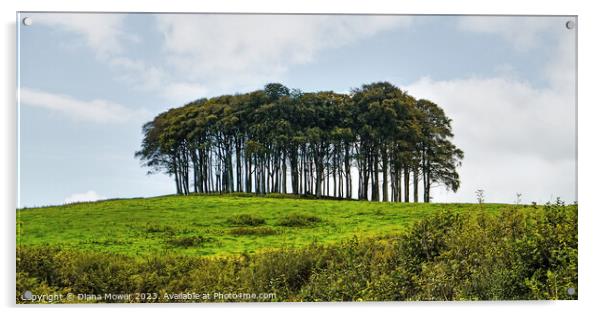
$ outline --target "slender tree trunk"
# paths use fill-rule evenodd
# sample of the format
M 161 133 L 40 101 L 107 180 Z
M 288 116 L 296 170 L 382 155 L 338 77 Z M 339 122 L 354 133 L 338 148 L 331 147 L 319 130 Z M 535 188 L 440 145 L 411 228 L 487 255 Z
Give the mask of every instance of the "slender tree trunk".
M 398 166 L 397 173 L 398 177 L 397 178 L 398 199 L 398 202 L 402 202 L 403 198 L 402 192 L 403 188 L 403 171 L 402 166 Z
M 373 170 L 372 197 L 372 201 L 376 201 L 376 202 L 380 201 L 380 197 L 379 170 L 379 161 L 378 152 L 375 148 L 374 153 L 373 164 L 374 164 L 372 172 Z
M 287 154 L 285 150 L 284 149 L 282 156 L 282 188 L 281 193 L 286 194 L 287 194 L 287 165 L 286 160 Z
M 368 158 L 365 162 L 364 160 L 363 182 L 362 193 L 362 197 L 364 200 L 368 200 L 368 186 L 370 178 L 369 177 L 369 169 L 370 161 Z
M 242 157 L 242 146 L 240 138 L 235 139 L 236 145 L 236 192 L 242 192 L 242 165 L 241 161 Z
M 406 164 L 406 166 L 404 166 L 404 202 L 410 202 L 410 175 L 409 168 Z
M 179 180 L 179 173 L 177 163 L 177 159 L 175 158 L 172 159 L 173 162 L 172 162 L 174 173 L 174 178 L 176 187 L 176 191 L 179 196 L 182 192 L 181 193 L 181 188 Z
M 253 188 L 252 187 L 252 167 L 253 169 L 251 155 L 247 154 L 248 156 L 246 160 L 246 177 L 245 181 L 246 185 L 245 190 L 246 193 L 251 193 Z
M 322 177 L 323 169 L 321 159 L 317 153 L 315 153 L 315 158 L 314 158 L 316 169 L 315 190 L 315 196 L 319 198 L 322 196 Z
M 305 195 L 307 191 L 306 190 L 306 170 L 305 153 L 305 149 L 304 146 L 301 150 L 301 163 L 300 165 L 301 169 L 300 194 L 301 194 Z
M 362 200 L 368 200 L 368 195 L 369 173 L 369 167 L 371 164 L 367 147 L 365 144 L 360 144 L 359 150 L 361 151 L 362 166 L 361 185 L 361 193 L 360 195 Z
M 213 160 L 211 151 L 207 148 L 207 163 L 208 181 L 208 192 L 213 192 L 215 191 L 214 187 L 213 164 L 212 160 Z
M 339 173 L 338 177 L 339 179 L 339 192 L 338 196 L 339 198 L 343 198 L 344 197 L 343 188 L 344 190 L 343 177 L 343 169 L 341 165 L 341 161 L 339 161 L 338 167 Z M 340 160 L 340 156 L 339 159 Z
M 289 150 L 289 158 L 291 165 L 291 171 L 292 189 L 292 193 L 295 194 L 299 194 L 299 182 L 300 172 L 298 164 L 298 152 L 296 147 L 294 147 Z
M 272 171 L 273 169 L 272 176 L 272 188 L 271 192 L 275 193 L 279 193 L 279 192 L 281 188 L 280 178 L 281 180 L 280 169 L 281 164 L 280 155 L 280 151 L 276 149 L 276 153 L 273 156 L 271 160 L 272 160 Z
M 388 202 L 389 200 L 388 187 L 389 186 L 388 181 L 388 157 L 386 147 L 383 146 L 382 156 L 383 166 L 383 182 L 382 186 L 383 202 Z
M 416 203 L 418 202 L 419 190 L 418 191 L 419 181 L 418 168 L 414 168 L 413 171 L 413 190 L 414 188 L 413 195 L 413 202 Z
M 204 188 L 204 192 L 209 194 L 210 190 L 209 183 L 210 178 L 209 167 L 209 155 L 206 149 L 203 149 L 203 167 L 204 184 L 203 182 Z
M 426 156 L 426 150 L 423 149 L 422 159 L 422 163 L 423 185 L 423 197 L 424 203 L 429 203 L 430 201 L 429 190 L 430 190 L 429 167 Z
M 330 173 L 329 158 L 328 151 L 326 152 L 323 173 L 322 177 L 323 177 L 322 181 L 323 185 L 322 195 L 325 196 L 330 196 Z
M 389 178 L 391 185 L 390 183 L 391 188 L 390 195 L 391 202 L 396 202 L 396 193 L 395 188 L 396 190 L 395 183 L 395 176 L 394 167 L 393 163 L 390 164 L 389 173 Z
M 267 168 L 266 158 L 264 157 L 262 157 L 262 163 L 261 161 L 262 166 L 261 171 L 261 184 L 262 188 L 261 190 L 261 194 L 266 194 L 267 192 L 267 181 L 269 181 L 269 177 L 270 176 L 266 177 Z
M 196 154 L 196 149 L 190 149 L 190 155 L 192 163 L 193 175 L 193 187 L 194 193 L 199 193 L 199 181 L 198 162 L 198 158 Z
M 423 175 L 424 178 L 426 178 L 425 186 L 424 191 L 425 192 L 424 195 L 425 200 L 423 201 L 426 203 L 430 203 L 431 201 L 431 179 L 430 164 L 427 160 L 426 166 L 427 170 L 426 174 Z
M 345 186 L 346 192 L 346 198 L 351 199 L 352 197 L 352 185 L 351 170 L 350 153 L 349 146 L 347 146 L 345 150 L 345 170 L 346 188 Z

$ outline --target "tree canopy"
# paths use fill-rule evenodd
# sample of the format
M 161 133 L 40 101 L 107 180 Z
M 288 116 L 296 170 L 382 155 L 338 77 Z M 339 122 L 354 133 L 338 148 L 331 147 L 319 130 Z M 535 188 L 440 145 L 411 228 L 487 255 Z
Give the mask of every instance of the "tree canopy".
M 173 177 L 177 194 L 243 192 L 260 194 L 273 193 L 287 193 L 352 199 L 354 190 L 358 199 L 376 201 L 409 202 L 411 189 L 414 203 L 419 201 L 419 186 L 422 186 L 423 202 L 430 202 L 431 185 L 438 184 L 455 191 L 460 187 L 458 171 L 464 153 L 452 143 L 451 121 L 437 104 L 423 99 L 417 100 L 406 92 L 387 82 L 377 82 L 364 85 L 345 94 L 330 91 L 306 92 L 288 88 L 278 83 L 267 84 L 264 89 L 242 94 L 217 96 L 209 99 L 201 99 L 159 114 L 142 128 L 144 136 L 140 150 L 135 153 L 150 173 L 163 172 Z

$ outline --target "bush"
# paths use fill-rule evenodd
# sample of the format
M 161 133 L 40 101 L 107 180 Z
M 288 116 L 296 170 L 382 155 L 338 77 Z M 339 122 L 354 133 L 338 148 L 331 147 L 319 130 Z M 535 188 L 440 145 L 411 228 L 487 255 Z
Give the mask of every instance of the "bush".
M 278 221 L 278 225 L 282 226 L 293 227 L 301 227 L 310 226 L 316 224 L 322 220 L 318 217 L 313 215 L 309 215 L 296 213 L 291 213 L 282 218 Z
M 168 239 L 167 242 L 171 245 L 178 247 L 186 247 L 184 248 L 198 246 L 205 243 L 211 242 L 213 239 L 209 237 L 199 236 L 184 236 L 182 237 L 177 237 Z
M 239 227 L 230 230 L 230 234 L 235 235 L 272 235 L 280 233 L 279 231 L 271 227 Z
M 145 227 L 145 232 L 150 233 L 164 233 L 172 235 L 176 233 L 176 230 L 172 227 L 167 225 L 149 224 Z
M 228 223 L 235 226 L 258 226 L 264 224 L 265 224 L 266 220 L 258 216 L 250 214 L 240 214 L 233 217 L 228 220 Z

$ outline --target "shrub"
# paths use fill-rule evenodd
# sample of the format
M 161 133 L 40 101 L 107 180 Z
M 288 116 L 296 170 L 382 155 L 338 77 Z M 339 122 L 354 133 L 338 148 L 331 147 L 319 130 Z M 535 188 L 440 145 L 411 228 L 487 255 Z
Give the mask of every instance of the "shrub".
M 160 233 L 175 234 L 176 230 L 172 227 L 167 225 L 149 224 L 145 227 L 145 231 L 148 233 Z
M 170 236 L 195 233 L 194 232 L 194 230 L 187 228 L 177 228 L 173 226 L 167 225 L 151 224 L 147 224 L 145 227 L 144 231 L 147 233 L 152 234 L 161 234 L 165 236 Z M 192 223 L 193 225 L 196 223 Z
M 233 217 L 228 220 L 228 223 L 235 226 L 258 226 L 264 224 L 265 224 L 266 220 L 256 215 L 248 214 L 240 214 Z
M 261 235 L 261 236 L 278 234 L 281 233 L 277 230 L 271 227 L 238 227 L 230 230 L 230 234 L 235 235 Z
M 318 217 L 313 215 L 309 215 L 296 213 L 291 213 L 282 218 L 278 221 L 278 225 L 282 226 L 293 227 L 301 227 L 310 226 L 316 224 L 322 220 Z
M 168 239 L 167 242 L 171 245 L 178 247 L 186 247 L 184 248 L 197 246 L 208 242 L 211 242 L 213 239 L 209 237 L 199 236 L 185 236 L 181 237 L 176 237 Z

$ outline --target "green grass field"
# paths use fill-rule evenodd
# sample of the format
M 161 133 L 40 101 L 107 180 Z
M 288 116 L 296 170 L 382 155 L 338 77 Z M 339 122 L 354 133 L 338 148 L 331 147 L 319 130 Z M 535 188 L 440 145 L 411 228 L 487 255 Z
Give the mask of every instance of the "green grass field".
M 388 203 L 280 198 L 199 195 L 195 196 L 171 196 L 114 200 L 37 208 L 22 209 L 17 211 L 17 244 L 21 246 L 42 245 L 53 245 L 81 250 L 105 251 L 135 256 L 167 252 L 190 255 L 213 256 L 259 252 L 270 249 L 308 246 L 311 242 L 332 243 L 354 237 L 384 237 L 399 233 L 416 221 L 428 215 L 445 210 L 467 212 L 483 209 L 494 213 L 503 208 L 504 204 L 438 204 Z

